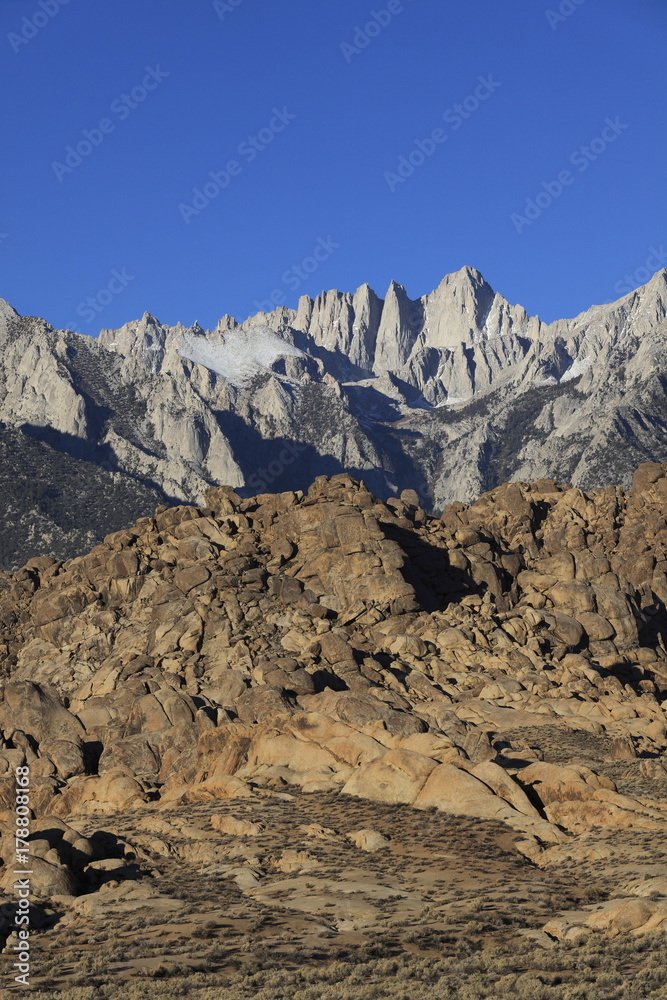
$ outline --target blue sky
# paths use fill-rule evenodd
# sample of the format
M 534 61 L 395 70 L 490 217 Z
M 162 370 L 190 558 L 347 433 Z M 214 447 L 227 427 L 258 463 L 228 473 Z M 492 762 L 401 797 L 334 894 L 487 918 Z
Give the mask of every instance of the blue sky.
M 612 300 L 667 263 L 667 110 L 664 56 L 667 45 L 667 3 L 659 0 L 377 0 L 118 0 L 0 0 L 0 86 L 4 140 L 0 168 L 0 294 L 21 311 L 92 335 L 151 311 L 164 322 L 212 326 L 225 311 L 242 320 L 271 298 L 295 307 L 299 296 L 331 288 L 351 290 L 366 281 L 382 296 L 393 278 L 414 297 L 434 289 L 444 274 L 468 264 L 477 267 L 496 290 L 547 320 L 574 315 L 593 303 Z

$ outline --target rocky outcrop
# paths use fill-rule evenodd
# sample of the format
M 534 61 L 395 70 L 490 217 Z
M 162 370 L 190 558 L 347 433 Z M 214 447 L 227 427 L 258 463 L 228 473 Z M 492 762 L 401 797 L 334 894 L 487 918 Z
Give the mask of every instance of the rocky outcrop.
M 174 949 L 173 927 L 193 922 L 193 941 L 223 935 L 235 963 L 267 914 L 279 945 L 291 920 L 301 948 L 306 931 L 338 948 L 357 940 L 377 943 L 391 913 L 390 949 L 421 947 L 431 968 L 434 948 L 448 943 L 457 952 L 483 937 L 515 945 L 524 965 L 526 936 L 553 950 L 588 937 L 612 947 L 618 936 L 659 933 L 667 927 L 667 859 L 661 849 L 667 832 L 667 464 L 645 463 L 636 470 L 630 491 L 616 486 L 586 491 L 549 480 L 502 484 L 470 504 L 450 503 L 438 517 L 426 512 L 413 489 L 383 500 L 348 474 L 317 478 L 308 489 L 243 496 L 230 486 L 208 488 L 203 506 L 163 505 L 70 560 L 35 557 L 18 571 L 0 573 L 0 940 L 7 963 L 20 940 L 14 932 L 16 767 L 29 767 L 31 918 L 40 952 L 60 955 L 61 933 L 97 950 L 96 937 L 121 942 L 109 974 L 126 976 L 133 960 L 147 968 L 138 940 L 149 941 L 149 964 L 162 949 Z
M 522 835 L 522 853 L 537 861 L 598 827 L 663 833 L 667 824 L 666 802 L 642 792 L 629 792 L 605 771 L 605 761 L 660 778 L 667 741 L 666 571 L 667 465 L 647 464 L 637 470 L 630 493 L 614 487 L 586 492 L 550 481 L 503 485 L 468 506 L 452 503 L 439 518 L 426 514 L 412 490 L 383 503 L 348 475 L 317 479 L 308 491 L 241 497 L 229 487 L 210 489 L 204 507 L 163 507 L 80 556 L 62 563 L 41 557 L 0 579 L 0 638 L 5 677 L 0 704 L 0 793 L 8 810 L 13 796 L 13 769 L 28 763 L 34 784 L 32 804 L 37 817 L 141 811 L 151 800 L 159 806 L 247 797 L 257 789 L 290 786 L 500 822 Z M 595 750 L 562 757 L 569 740 Z

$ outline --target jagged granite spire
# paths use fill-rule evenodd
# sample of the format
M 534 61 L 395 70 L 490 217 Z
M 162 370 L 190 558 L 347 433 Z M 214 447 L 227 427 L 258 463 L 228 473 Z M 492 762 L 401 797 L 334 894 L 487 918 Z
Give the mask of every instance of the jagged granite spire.
M 103 464 L 106 470 L 177 500 L 200 501 L 208 485 L 222 483 L 246 492 L 304 489 L 318 474 L 349 470 L 382 496 L 415 488 L 426 506 L 436 509 L 454 499 L 466 500 L 503 480 L 553 478 L 587 488 L 614 482 L 628 485 L 633 467 L 641 460 L 667 461 L 667 404 L 664 373 L 667 368 L 667 269 L 616 302 L 592 307 L 577 317 L 546 324 L 496 293 L 477 270 L 466 267 L 445 277 L 433 292 L 412 300 L 403 286 L 393 281 L 382 300 L 365 284 L 352 293 L 329 290 L 312 299 L 302 295 L 297 309 L 280 308 L 241 322 L 225 315 L 211 333 L 198 326 L 167 326 L 148 313 L 116 330 L 104 330 L 97 339 L 53 329 L 41 319 L 22 318 L 4 302 L 0 308 L 0 327 L 11 323 L 12 335 L 0 354 L 0 420 L 20 435 L 38 435 L 42 446 L 82 462 Z M 50 509 L 47 514 L 65 521 L 65 514 Z

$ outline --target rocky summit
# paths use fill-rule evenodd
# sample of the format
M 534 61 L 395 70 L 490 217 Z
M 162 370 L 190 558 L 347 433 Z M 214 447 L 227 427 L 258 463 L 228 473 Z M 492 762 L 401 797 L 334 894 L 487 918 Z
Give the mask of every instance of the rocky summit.
M 317 477 L 310 488 L 244 497 L 230 486 L 208 488 L 203 506 L 162 506 L 73 559 L 33 556 L 22 569 L 0 576 L 0 646 L 4 671 L 0 704 L 1 914 L 13 906 L 15 769 L 29 767 L 33 987 L 37 997 L 251 997 L 393 997 L 658 998 L 667 986 L 667 464 L 644 463 L 636 470 L 629 491 L 615 485 L 585 490 L 546 478 L 499 485 L 472 503 L 452 502 L 435 517 L 411 488 L 382 500 L 348 473 Z M 9 976 L 18 938 L 4 919 L 0 973 Z
M 210 332 L 196 324 L 167 326 L 151 315 L 90 337 L 53 329 L 45 320 L 21 316 L 0 299 L 0 490 L 4 530 L 0 545 L 0 565 L 15 569 L 33 555 L 72 556 L 162 503 L 203 503 L 207 487 L 231 484 L 244 498 L 265 491 L 306 490 L 317 476 L 347 472 L 363 479 L 380 499 L 414 488 L 425 511 L 438 512 L 454 500 L 466 502 L 506 481 L 551 478 L 586 489 L 617 484 L 629 488 L 634 468 L 643 461 L 667 461 L 664 372 L 667 366 L 667 269 L 616 302 L 592 307 L 578 317 L 547 324 L 494 291 L 478 270 L 468 267 L 446 276 L 435 291 L 412 300 L 402 285 L 392 282 L 383 300 L 364 284 L 354 293 L 326 291 L 314 299 L 302 296 L 296 309 L 280 308 L 238 322 L 226 314 Z

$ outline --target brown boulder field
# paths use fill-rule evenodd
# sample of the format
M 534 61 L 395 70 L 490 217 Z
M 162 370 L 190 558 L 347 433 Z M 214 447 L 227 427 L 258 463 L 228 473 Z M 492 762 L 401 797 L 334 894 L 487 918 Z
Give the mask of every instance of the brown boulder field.
M 209 490 L 206 507 L 161 508 L 82 556 L 1 575 L 3 677 L 0 692 L 0 818 L 5 895 L 11 884 L 14 768 L 29 765 L 36 878 L 46 907 L 51 896 L 70 922 L 102 919 L 104 894 L 119 915 L 150 906 L 167 921 L 178 909 L 174 870 L 207 871 L 254 906 L 287 906 L 291 913 L 331 912 L 333 933 L 355 933 L 375 925 L 386 885 L 369 880 L 358 866 L 427 863 L 443 853 L 420 845 L 434 823 L 469 824 L 470 872 L 483 878 L 486 862 L 475 858 L 474 845 L 494 836 L 508 863 L 550 879 L 574 865 L 583 879 L 602 878 L 609 901 L 615 881 L 667 878 L 666 858 L 647 859 L 643 837 L 663 838 L 667 832 L 667 465 L 639 468 L 632 489 L 579 490 L 546 481 L 501 485 L 470 505 L 450 504 L 438 518 L 419 509 L 416 495 L 383 503 L 347 474 L 317 479 L 309 491 L 241 498 L 229 487 Z M 616 935 L 663 927 L 663 898 L 592 913 L 580 894 L 575 917 L 544 913 L 527 926 L 546 944 L 585 933 Z M 344 890 L 321 871 L 320 851 L 349 851 L 353 884 Z M 426 889 L 413 870 L 414 885 L 396 884 L 391 895 L 407 921 L 422 911 Z M 571 912 L 565 896 L 556 909 Z

